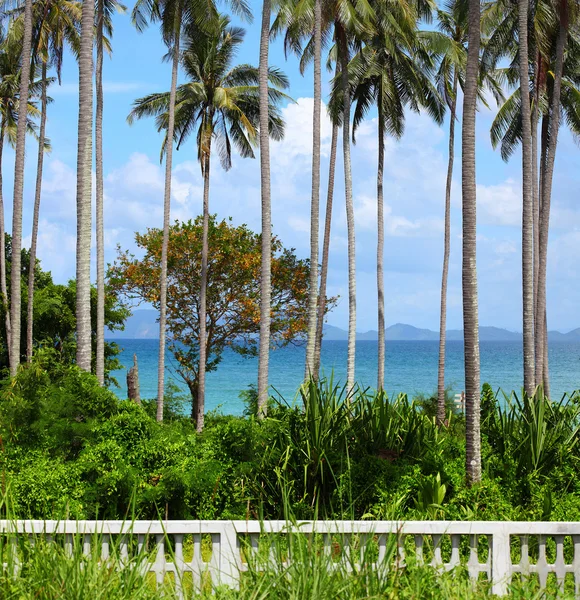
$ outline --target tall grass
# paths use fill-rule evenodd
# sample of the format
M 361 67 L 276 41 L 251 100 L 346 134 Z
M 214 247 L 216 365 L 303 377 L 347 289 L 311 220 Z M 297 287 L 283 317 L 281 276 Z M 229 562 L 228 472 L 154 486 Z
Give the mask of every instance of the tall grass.
M 462 568 L 445 573 L 428 566 L 413 564 L 410 558 L 407 565 L 396 568 L 398 557 L 395 543 L 388 543 L 382 560 L 378 560 L 376 540 L 372 537 L 344 539 L 334 535 L 332 545 L 325 551 L 321 537 L 295 533 L 268 540 L 268 545 L 246 555 L 244 572 L 240 572 L 240 585 L 238 590 L 212 584 L 208 577 L 201 591 L 196 591 L 190 586 L 183 586 L 184 598 L 227 600 L 274 600 L 341 599 L 348 600 L 369 599 L 482 600 L 489 597 L 489 583 L 483 579 L 474 584 Z M 152 578 L 144 575 L 145 553 L 124 563 L 115 552 L 104 562 L 96 552 L 86 556 L 80 538 L 74 541 L 68 550 L 57 541 L 47 542 L 37 537 L 33 545 L 18 539 L 17 545 L 3 544 L 1 549 L 4 568 L 0 576 L 0 595 L 1 599 L 76 600 L 151 600 L 162 597 L 171 600 L 179 598 L 174 583 L 168 579 L 157 589 Z M 562 594 L 552 585 L 542 594 L 534 582 L 517 581 L 510 587 L 509 599 L 574 598 L 573 585 Z

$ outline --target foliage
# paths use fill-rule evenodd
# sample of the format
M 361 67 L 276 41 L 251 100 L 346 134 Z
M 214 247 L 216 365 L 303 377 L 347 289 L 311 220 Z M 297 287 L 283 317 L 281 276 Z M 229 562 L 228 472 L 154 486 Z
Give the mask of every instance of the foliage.
M 57 361 L 65 365 L 75 364 L 76 346 L 76 283 L 72 280 L 66 285 L 54 283 L 50 272 L 43 271 L 38 259 L 35 270 L 34 325 L 34 343 L 36 352 L 52 348 L 51 360 Z M 111 331 L 122 330 L 129 311 L 121 305 L 115 292 L 109 288 L 105 297 L 105 326 Z M 22 275 L 21 281 L 22 293 L 22 315 L 21 340 L 22 360 L 26 358 L 27 287 L 30 258 L 28 249 L 22 249 L 21 255 Z M 121 352 L 116 342 L 105 342 L 105 361 L 106 385 L 117 383 L 108 373 L 123 368 L 116 357 Z M 93 368 L 96 360 L 96 304 L 97 298 L 96 287 L 91 287 L 91 323 L 93 354 Z M 5 327 L 0 327 L 0 369 L 8 369 L 8 353 Z M 5 238 L 8 289 L 10 286 L 10 279 L 12 248 L 10 237 L 7 233 Z M 5 308 L 0 302 L 0 322 L 5 323 Z M 42 358 L 41 363 L 47 362 Z
M 453 416 L 449 425 L 438 427 L 420 404 L 401 395 L 392 399 L 357 388 L 349 393 L 332 379 L 309 383 L 300 390 L 299 405 L 272 399 L 272 409 L 265 420 L 208 413 L 204 433 L 196 433 L 194 424 L 178 412 L 183 399 L 176 395 L 171 420 L 156 423 L 153 407 L 119 400 L 91 375 L 53 359 L 54 349 L 38 352 L 31 366 L 23 366 L 16 378 L 0 389 L 0 480 L 10 496 L 15 515 L 24 518 L 124 518 L 128 515 L 141 518 L 202 519 L 291 518 L 406 519 L 429 518 L 491 520 L 580 519 L 580 463 L 578 459 L 577 398 L 562 403 L 548 402 L 540 390 L 533 398 L 507 403 L 485 388 L 482 401 L 482 452 L 484 472 L 481 484 L 468 488 L 464 477 L 465 445 L 462 415 Z
M 207 371 L 216 371 L 227 346 L 242 356 L 256 356 L 260 320 L 259 291 L 261 255 L 261 237 L 251 231 L 244 225 L 235 227 L 227 220 L 219 222 L 212 216 L 209 222 L 209 247 L 207 301 Z M 195 221 L 177 222 L 170 228 L 168 264 L 168 295 L 167 318 L 170 347 L 179 364 L 178 372 L 187 384 L 195 400 L 196 396 L 199 355 L 199 308 L 197 300 L 200 286 L 202 233 L 202 220 L 199 216 Z M 272 317 L 271 332 L 273 345 L 282 346 L 302 340 L 307 327 L 306 313 L 309 270 L 309 262 L 296 257 L 293 250 L 284 248 L 279 239 L 272 237 Z M 162 230 L 150 229 L 145 234 L 136 234 L 136 244 L 146 253 L 141 260 L 126 251 L 119 250 L 118 258 L 108 274 L 114 290 L 132 299 L 159 306 L 159 280 L 162 238 Z M 334 306 L 334 299 L 328 298 L 327 303 L 328 311 Z

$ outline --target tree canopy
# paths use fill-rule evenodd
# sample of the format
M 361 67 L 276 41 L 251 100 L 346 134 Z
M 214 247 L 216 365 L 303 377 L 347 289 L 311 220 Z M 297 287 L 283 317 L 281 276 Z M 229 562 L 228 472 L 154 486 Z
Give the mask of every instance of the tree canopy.
M 226 347 L 243 356 L 256 356 L 260 323 L 260 286 L 261 236 L 253 232 L 245 225 L 235 226 L 228 220 L 219 221 L 212 215 L 209 221 L 209 244 L 211 248 L 208 264 L 207 307 L 207 371 L 216 371 Z M 178 372 L 188 386 L 195 400 L 196 395 L 199 343 L 199 302 L 198 295 L 201 267 L 202 220 L 199 216 L 195 221 L 175 222 L 170 229 L 168 265 L 167 319 L 170 348 L 178 363 Z M 285 248 L 280 240 L 272 236 L 272 314 L 271 345 L 277 347 L 302 342 L 307 328 L 308 279 L 310 270 L 309 260 L 298 259 L 293 250 Z M 155 308 L 159 307 L 159 278 L 162 244 L 162 229 L 149 229 L 144 233 L 136 233 L 136 245 L 145 252 L 143 258 L 137 258 L 128 251 L 118 250 L 118 258 L 109 271 L 109 280 L 114 289 L 133 301 L 151 303 Z M 328 298 L 327 311 L 335 305 L 335 298 Z

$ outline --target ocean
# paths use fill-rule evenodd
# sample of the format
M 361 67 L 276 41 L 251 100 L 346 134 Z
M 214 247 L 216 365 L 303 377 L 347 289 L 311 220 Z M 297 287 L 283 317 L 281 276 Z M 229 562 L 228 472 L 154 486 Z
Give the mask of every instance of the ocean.
M 404 392 L 412 396 L 418 393 L 432 394 L 437 387 L 438 341 L 388 341 L 386 346 L 385 389 L 391 395 Z M 217 371 L 207 374 L 206 393 L 206 410 L 219 410 L 223 413 L 241 415 L 245 406 L 238 394 L 257 381 L 258 358 L 243 358 L 228 349 Z M 481 383 L 488 382 L 495 389 L 520 391 L 523 379 L 522 358 L 522 345 L 517 342 L 486 341 L 480 343 L 481 369 Z M 552 342 L 549 348 L 550 377 L 552 397 L 557 398 L 564 394 L 580 389 L 580 342 Z M 302 345 L 271 351 L 270 364 L 270 382 L 273 390 L 290 402 L 294 399 L 304 373 L 305 349 Z M 115 340 L 123 350 L 119 358 L 124 367 L 130 368 L 135 353 L 138 357 L 141 398 L 152 398 L 156 396 L 157 378 L 158 340 L 151 339 Z M 357 341 L 356 354 L 356 381 L 363 387 L 376 387 L 377 355 L 376 341 Z M 334 374 L 335 381 L 346 382 L 347 341 L 324 341 L 322 353 L 322 364 L 325 375 Z M 463 341 L 447 342 L 446 363 L 446 383 L 456 394 L 464 389 L 463 362 Z M 167 372 L 165 381 L 172 381 L 185 391 L 185 386 L 175 371 L 175 361 L 169 351 L 166 355 Z M 119 382 L 119 388 L 112 388 L 119 397 L 126 398 L 126 370 L 111 373 Z

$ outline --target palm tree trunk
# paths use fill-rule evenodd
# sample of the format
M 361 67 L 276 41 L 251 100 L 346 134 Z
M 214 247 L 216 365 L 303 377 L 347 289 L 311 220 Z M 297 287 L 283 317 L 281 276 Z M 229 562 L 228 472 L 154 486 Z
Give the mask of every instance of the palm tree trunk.
M 560 102 L 564 54 L 567 36 L 567 15 L 561 14 L 556 50 L 556 58 L 554 72 L 554 82 L 550 110 L 549 133 L 545 169 L 542 179 L 540 225 L 540 249 L 538 279 L 538 292 L 537 313 L 540 317 L 539 330 L 536 339 L 536 355 L 540 354 L 541 358 L 540 370 L 536 374 L 536 384 L 547 378 L 547 373 L 543 363 L 547 345 L 546 326 L 546 315 L 547 311 L 546 296 L 547 255 L 552 184 L 560 117 Z M 563 1 L 563 10 L 566 10 L 566 1 Z
M 164 212 L 160 283 L 159 351 L 158 362 L 158 383 L 156 421 L 163 421 L 165 360 L 166 328 L 167 294 L 167 264 L 169 237 L 171 194 L 172 159 L 175 115 L 176 93 L 179 59 L 180 26 L 179 7 L 176 7 L 175 26 L 175 35 L 172 64 L 172 73 L 166 145 L 165 183 L 164 196 Z
M 262 221 L 261 225 L 262 243 L 260 294 L 260 332 L 258 378 L 258 418 L 266 417 L 269 391 L 268 379 L 269 375 L 269 364 L 271 309 L 271 204 L 269 139 L 268 116 L 269 107 L 268 88 L 268 65 L 271 0 L 263 0 L 259 58 L 259 134 L 261 178 L 261 205 Z
M 322 0 L 315 0 L 314 5 L 314 91 L 312 179 L 311 218 L 311 241 L 308 316 L 307 344 L 306 353 L 305 379 L 315 376 L 314 363 L 316 340 L 318 292 L 319 228 L 320 196 L 320 156 L 321 122 L 321 33 L 322 24 L 321 7 Z
M 385 132 L 384 111 L 381 101 L 384 90 L 380 89 L 377 95 L 378 99 L 378 157 L 377 180 L 377 281 L 378 303 L 378 364 L 377 391 L 384 390 L 385 350 L 385 325 L 384 276 L 384 209 L 383 186 L 384 160 L 384 138 Z
M 201 272 L 199 310 L 199 361 L 197 395 L 196 413 L 195 418 L 197 431 L 202 432 L 204 424 L 205 396 L 205 383 L 207 352 L 207 330 L 206 325 L 207 307 L 207 286 L 208 252 L 209 208 L 210 168 L 211 136 L 208 141 L 207 153 L 204 160 L 203 176 L 204 180 L 203 207 L 202 259 Z
M 455 67 L 453 79 L 452 98 L 450 108 L 450 116 L 448 162 L 445 198 L 444 251 L 441 291 L 439 357 L 438 362 L 438 388 L 437 421 L 439 425 L 443 424 L 446 415 L 445 394 L 445 370 L 446 348 L 446 309 L 450 248 L 450 226 L 451 194 L 454 160 L 455 128 L 457 97 L 458 77 L 457 69 Z
M 341 64 L 341 79 L 343 99 L 343 153 L 347 226 L 348 250 L 349 309 L 348 345 L 347 354 L 347 388 L 353 388 L 355 381 L 356 320 L 356 267 L 355 244 L 355 231 L 350 148 L 350 105 L 351 97 L 348 79 L 348 71 L 349 53 L 346 33 L 340 24 L 335 24 L 338 40 L 339 59 Z
M 524 389 L 530 398 L 534 391 L 535 369 L 534 346 L 534 290 L 533 267 L 533 241 L 534 199 L 532 193 L 532 156 L 531 137 L 532 131 L 530 109 L 529 78 L 528 27 L 528 18 L 529 0 L 518 0 L 519 61 L 522 129 L 522 196 L 523 200 L 522 219 L 522 289 L 523 311 L 523 359 Z
M 315 352 L 313 374 L 315 378 L 319 377 L 321 358 L 321 350 L 322 346 L 324 318 L 326 309 L 326 292 L 328 272 L 330 237 L 331 230 L 334 186 L 335 173 L 339 125 L 333 124 L 332 132 L 329 168 L 329 175 L 325 219 L 325 226 L 322 255 L 320 283 L 320 288 L 318 298 L 318 307 Z
M 10 312 L 9 308 L 7 288 L 6 261 L 5 228 L 5 221 L 3 197 L 3 181 L 2 168 L 3 152 L 5 132 L 5 123 L 3 116 L 0 126 L 0 290 L 2 297 L 2 303 L 5 313 L 6 348 L 10 357 L 11 339 Z
M 533 208 L 533 265 L 534 321 L 534 343 L 535 345 L 536 327 L 537 290 L 539 263 L 539 204 L 538 159 L 538 126 L 539 114 L 537 105 L 538 101 L 539 92 L 536 88 L 532 113 L 531 123 L 532 129 L 531 135 L 532 155 L 532 186 Z M 534 350 L 534 361 L 535 359 L 535 348 Z M 535 372 L 535 362 L 534 364 L 534 374 Z
M 21 68 L 19 95 L 19 113 L 15 157 L 12 233 L 10 320 L 11 325 L 10 346 L 10 375 L 15 377 L 20 363 L 21 327 L 21 256 L 22 234 L 23 191 L 24 183 L 25 149 L 31 61 L 32 21 L 32 0 L 26 0 L 25 4 L 23 37 L 22 41 Z
M 103 123 L 103 89 L 102 85 L 103 69 L 103 42 L 104 0 L 98 0 L 97 6 L 96 77 L 96 117 L 95 129 L 96 173 L 96 221 L 97 283 L 96 348 L 96 376 L 100 384 L 104 385 L 105 375 L 104 340 L 105 318 L 104 248 L 104 218 L 103 211 L 104 207 L 103 176 L 103 139 L 102 135 Z
M 550 398 L 551 394 L 550 393 L 549 370 L 549 362 L 548 353 L 549 345 L 548 334 L 547 319 L 547 315 L 548 314 L 544 313 L 544 338 L 545 340 L 543 354 L 543 383 L 544 393 L 547 398 Z
M 27 333 L 26 354 L 28 363 L 32 361 L 33 347 L 34 295 L 37 248 L 39 221 L 39 213 L 41 197 L 44 153 L 47 104 L 47 67 L 46 62 L 42 62 L 42 69 L 41 112 L 38 145 L 37 171 L 35 197 L 33 212 L 33 222 L 29 263 L 28 286 L 27 317 Z
M 537 271 L 535 283 L 535 316 L 534 320 L 535 324 L 535 370 L 536 378 L 535 385 L 541 385 L 543 378 L 543 361 L 544 357 L 543 353 L 539 354 L 537 352 L 539 345 L 540 328 L 543 327 L 543 318 L 538 309 L 538 304 L 539 292 L 538 288 L 539 282 L 539 268 L 541 256 L 540 247 L 540 232 L 542 196 L 543 184 L 546 167 L 546 161 L 548 146 L 549 124 L 550 118 L 548 114 L 542 115 L 541 132 L 541 145 L 539 171 L 539 181 L 538 204 L 537 208 L 538 214 L 538 223 L 536 236 L 537 252 Z
M 79 109 L 77 175 L 77 258 L 76 275 L 77 279 L 76 304 L 77 365 L 82 369 L 90 372 L 92 355 L 91 336 L 90 273 L 91 235 L 91 206 L 92 184 L 91 180 L 92 162 L 93 76 L 93 54 L 94 2 L 83 2 L 82 9 L 81 40 L 79 63 Z
M 480 400 L 480 364 L 478 318 L 478 300 L 476 258 L 476 177 L 475 132 L 480 40 L 480 0 L 469 0 L 468 33 L 468 52 L 465 79 L 463 110 L 462 145 L 462 195 L 463 241 L 462 274 L 463 300 L 466 416 L 466 470 L 467 480 L 470 485 L 479 482 L 481 478 Z

